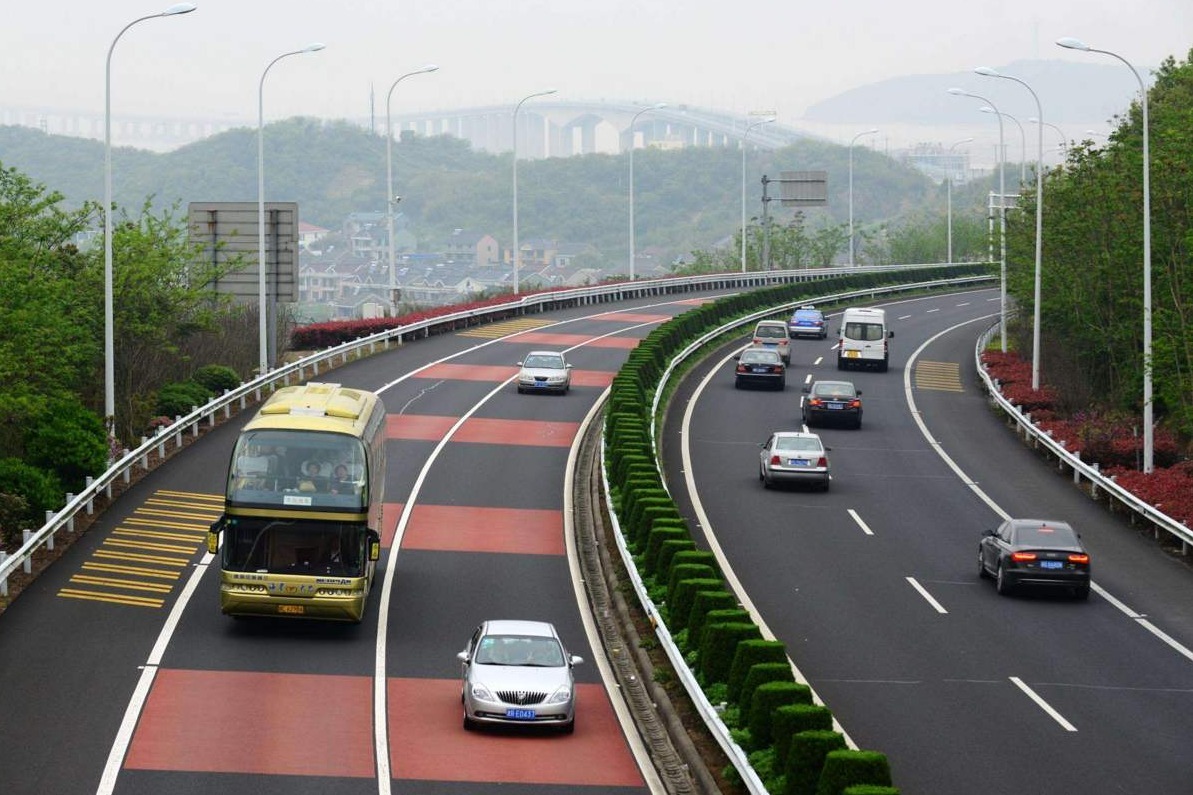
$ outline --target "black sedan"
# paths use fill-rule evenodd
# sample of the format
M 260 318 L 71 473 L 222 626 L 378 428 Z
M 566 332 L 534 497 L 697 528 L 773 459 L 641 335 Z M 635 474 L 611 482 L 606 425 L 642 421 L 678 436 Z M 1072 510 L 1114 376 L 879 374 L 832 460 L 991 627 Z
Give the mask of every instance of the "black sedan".
M 838 422 L 854 428 L 861 428 L 863 410 L 860 391 L 850 381 L 816 381 L 802 390 L 806 395 L 803 401 L 802 412 L 803 421 L 808 427 L 827 422 Z
M 985 531 L 979 545 L 979 575 L 983 578 L 994 577 L 998 594 L 1006 595 L 1021 585 L 1069 588 L 1078 599 L 1087 599 L 1090 588 L 1090 559 L 1076 531 L 1066 522 L 1034 519 L 1009 519 L 995 529 Z
M 786 367 L 780 354 L 773 348 L 749 347 L 734 357 L 736 361 L 734 373 L 734 387 L 740 389 L 743 385 L 760 384 L 781 390 L 785 388 L 786 376 Z

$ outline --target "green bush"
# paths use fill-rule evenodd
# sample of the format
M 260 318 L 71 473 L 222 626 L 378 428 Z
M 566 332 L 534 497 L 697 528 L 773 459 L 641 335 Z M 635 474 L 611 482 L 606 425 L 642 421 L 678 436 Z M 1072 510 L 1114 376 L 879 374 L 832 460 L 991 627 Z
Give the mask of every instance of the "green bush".
M 46 400 L 34 414 L 23 421 L 22 429 L 25 463 L 54 474 L 62 488 L 73 493 L 79 493 L 85 485 L 87 477 L 99 475 L 107 468 L 108 453 L 107 432 L 100 417 L 89 410 L 73 395 L 61 395 Z
M 723 583 L 718 577 L 695 577 L 678 581 L 675 588 L 666 602 L 668 618 L 667 623 L 670 630 L 674 634 L 686 628 L 685 618 L 689 615 L 692 602 L 698 592 L 720 587 L 723 588 Z M 697 647 L 689 643 L 692 649 Z
M 211 364 L 201 367 L 193 374 L 192 380 L 203 386 L 213 395 L 220 395 L 239 386 L 242 382 L 235 370 L 229 366 Z
M 643 561 L 644 573 L 650 576 L 658 575 L 657 559 L 665 542 L 675 545 L 671 555 L 678 551 L 695 549 L 695 545 L 684 528 L 662 524 L 655 524 L 648 535 Z
M 699 657 L 700 669 L 706 684 L 725 683 L 737 644 L 743 640 L 761 637 L 761 631 L 756 624 L 743 622 L 716 624 L 708 622 L 703 629 L 700 641 Z
M 845 788 L 842 795 L 900 795 L 900 790 L 892 786 L 887 786 L 863 784 L 857 784 Z
M 774 712 L 781 707 L 794 704 L 806 704 L 811 702 L 811 692 L 807 685 L 783 681 L 772 681 L 761 684 L 753 691 L 749 708 L 747 727 L 750 731 L 752 746 L 759 749 L 773 743 Z
M 694 650 L 700 650 L 705 628 L 717 624 L 753 624 L 753 619 L 748 610 L 736 606 L 710 611 L 705 617 L 705 621 L 698 632 L 692 634 L 689 627 L 689 647 Z M 688 612 L 690 616 L 690 607 Z
M 194 408 L 204 405 L 212 399 L 213 393 L 205 387 L 194 381 L 168 383 L 157 392 L 154 413 L 172 418 L 190 414 Z
M 688 613 L 686 625 L 691 637 L 700 637 L 708 615 L 712 611 L 738 608 L 739 604 L 736 595 L 726 589 L 723 583 L 718 587 L 699 591 L 694 595 L 691 608 Z
M 689 564 L 671 567 L 666 585 L 666 601 L 668 605 L 674 603 L 676 590 L 679 582 L 683 580 L 694 579 L 720 580 L 716 571 L 707 565 L 699 564 Z
M 54 474 L 40 468 L 32 466 L 17 458 L 2 458 L 0 462 L 0 494 L 6 494 L 21 498 L 24 502 L 25 513 L 16 517 L 21 527 L 3 528 L 6 534 L 15 533 L 19 539 L 21 530 L 39 528 L 44 524 L 46 511 L 56 511 L 64 502 L 65 492 Z M 9 504 L 9 511 L 19 510 L 19 506 Z
M 816 795 L 842 795 L 847 787 L 860 784 L 887 786 L 892 784 L 888 759 L 884 754 L 873 751 L 845 749 L 831 751 L 826 756 L 816 791 Z
M 833 731 L 813 730 L 798 733 L 792 737 L 787 765 L 784 771 L 785 781 L 783 795 L 817 795 L 817 788 L 826 757 L 831 751 L 845 749 L 846 743 L 842 734 Z
M 682 565 L 706 565 L 716 571 L 718 577 L 722 576 L 719 568 L 719 564 L 714 554 L 710 551 L 696 549 L 698 550 L 691 550 L 679 551 L 674 554 L 669 563 L 670 568 Z
M 833 719 L 830 710 L 825 706 L 809 703 L 796 703 L 780 706 L 774 712 L 772 718 L 772 733 L 776 754 L 776 767 L 780 770 L 785 770 L 790 752 L 792 737 L 800 732 L 816 730 L 833 730 Z
M 652 504 L 644 506 L 638 513 L 639 518 L 637 522 L 632 524 L 630 530 L 633 551 L 640 553 L 643 549 L 650 529 L 654 526 L 655 520 L 667 518 L 677 520 L 681 518 L 675 505 L 669 499 L 667 503 Z
M 750 710 L 755 691 L 762 685 L 769 682 L 781 682 L 796 684 L 790 663 L 762 663 L 754 666 L 750 669 L 742 686 L 739 698 L 740 709 L 743 725 L 748 725 Z M 806 703 L 812 703 L 811 689 L 804 685 L 800 686 L 807 688 Z
M 739 644 L 729 674 L 727 682 L 729 700 L 737 703 L 740 699 L 742 686 L 750 670 L 754 665 L 764 663 L 775 663 L 788 664 L 785 645 L 778 641 L 760 639 Z

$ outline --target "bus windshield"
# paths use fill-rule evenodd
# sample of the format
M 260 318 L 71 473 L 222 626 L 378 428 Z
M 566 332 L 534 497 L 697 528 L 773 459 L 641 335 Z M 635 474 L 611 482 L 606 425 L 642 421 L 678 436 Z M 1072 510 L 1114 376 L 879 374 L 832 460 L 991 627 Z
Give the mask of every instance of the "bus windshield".
M 349 435 L 318 431 L 276 430 L 263 429 L 242 434 L 233 453 L 227 488 L 227 498 L 230 505 L 264 505 L 358 512 L 366 509 L 368 502 L 366 451 L 361 440 Z
M 316 574 L 344 577 L 364 577 L 367 557 L 367 526 L 363 523 L 287 520 L 251 517 L 229 517 L 224 527 L 223 564 L 224 571 L 278 574 Z

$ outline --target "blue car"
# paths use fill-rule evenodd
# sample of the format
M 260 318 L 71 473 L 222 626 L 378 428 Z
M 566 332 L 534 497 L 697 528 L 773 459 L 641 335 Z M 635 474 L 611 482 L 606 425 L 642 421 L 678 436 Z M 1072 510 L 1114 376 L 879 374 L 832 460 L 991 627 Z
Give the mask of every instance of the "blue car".
M 822 312 L 809 305 L 797 308 L 788 323 L 788 333 L 791 338 L 805 336 L 825 339 L 828 333 L 825 318 Z

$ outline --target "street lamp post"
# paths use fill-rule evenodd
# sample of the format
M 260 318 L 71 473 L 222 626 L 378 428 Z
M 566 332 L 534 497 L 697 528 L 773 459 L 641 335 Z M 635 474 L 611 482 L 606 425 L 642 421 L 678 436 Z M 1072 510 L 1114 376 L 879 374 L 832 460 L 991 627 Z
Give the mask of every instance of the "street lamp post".
M 105 188 L 104 212 L 104 303 L 105 397 L 105 424 L 112 433 L 115 413 L 114 360 L 114 310 L 113 287 L 112 208 L 113 201 L 111 135 L 111 61 L 116 44 L 127 30 L 138 23 L 151 19 L 189 13 L 198 7 L 192 3 L 178 3 L 161 12 L 137 18 L 123 27 L 113 40 L 107 54 L 105 69 L 105 155 L 104 166 Z
M 635 261 L 636 257 L 635 238 L 634 192 L 634 160 L 635 138 L 635 125 L 638 118 L 645 113 L 655 110 L 666 108 L 666 103 L 661 102 L 641 109 L 633 115 L 629 129 L 629 204 L 630 222 L 629 279 L 631 283 L 635 278 Z
M 1042 188 L 1044 176 L 1042 167 L 1043 145 L 1043 114 L 1038 95 L 1026 82 L 1019 78 L 1001 73 L 989 67 L 978 67 L 974 70 L 978 75 L 1008 79 L 1023 85 L 1031 94 L 1037 106 L 1037 118 L 1042 122 L 1038 127 L 1038 142 L 1036 184 L 1036 223 L 1034 287 L 1034 299 L 1032 369 L 1032 390 L 1039 390 L 1040 350 L 1041 285 L 1042 257 L 1042 213 L 1043 201 Z
M 274 64 L 286 57 L 318 51 L 324 49 L 325 45 L 321 43 L 312 43 L 301 49 L 284 53 L 271 60 L 263 72 L 259 82 L 258 100 L 258 274 L 259 322 L 259 374 L 265 374 L 270 368 L 268 338 L 266 278 L 266 236 L 265 215 L 263 149 L 263 91 L 265 78 Z
M 1005 172 L 1005 142 L 1003 116 L 988 98 L 957 88 L 950 88 L 947 92 L 953 95 L 970 97 L 985 102 L 994 110 L 999 123 L 999 144 L 998 148 L 999 160 L 998 166 L 999 174 L 1000 261 L 1000 330 L 1001 352 L 1007 353 L 1007 332 L 1006 328 L 1007 312 L 1006 244 Z
M 946 262 L 950 265 L 953 261 L 953 252 L 952 197 L 953 170 L 950 163 L 946 165 L 948 169 L 947 180 L 947 257 Z M 950 157 L 956 146 L 973 141 L 971 137 L 954 142 L 949 148 Z
M 853 149 L 856 142 L 860 137 L 878 133 L 877 127 L 856 134 L 851 140 L 848 150 L 849 159 L 848 172 L 848 199 L 849 221 L 849 265 L 853 266 L 855 262 L 854 224 L 853 201 Z
M 398 77 L 390 86 L 386 100 L 386 142 L 387 188 L 386 200 L 387 214 L 387 227 L 389 255 L 389 294 L 390 316 L 397 316 L 396 288 L 396 274 L 394 228 L 394 209 L 398 200 L 393 191 L 392 158 L 392 140 L 391 101 L 393 91 L 402 80 L 412 76 L 436 71 L 439 67 L 433 64 L 427 64 L 421 68 Z
M 556 88 L 529 94 L 516 104 L 513 114 L 513 167 L 512 171 L 513 203 L 513 237 L 514 259 L 513 292 L 515 296 L 519 295 L 520 285 L 520 248 L 518 219 L 517 138 L 518 129 L 517 120 L 521 106 L 527 101 L 533 98 L 550 95 L 556 93 Z
M 1021 156 L 1020 160 L 1021 168 L 1021 184 L 1025 183 L 1026 179 L 1025 165 L 1026 163 L 1026 140 L 1024 127 L 1017 118 L 1007 113 L 1001 113 L 991 106 L 986 106 L 979 108 L 980 112 L 993 113 L 998 113 L 1002 116 L 1013 121 L 1020 131 L 1021 137 Z
M 1044 125 L 1049 127 L 1055 131 L 1060 136 L 1060 148 L 1063 156 L 1067 157 L 1068 140 L 1063 130 L 1056 125 L 1047 122 L 1043 122 Z M 1037 117 L 1029 117 L 1028 121 L 1039 125 L 1041 122 Z
M 1128 67 L 1134 75 L 1139 85 L 1140 92 L 1142 135 L 1143 253 L 1143 296 L 1144 312 L 1143 329 L 1144 389 L 1143 400 L 1143 435 L 1144 439 L 1143 472 L 1150 473 L 1153 469 L 1154 455 L 1152 373 L 1152 303 L 1151 268 L 1150 182 L 1149 128 L 1148 113 L 1148 94 L 1146 85 L 1136 68 L 1123 57 L 1111 51 L 1094 48 L 1075 38 L 1065 37 L 1055 42 L 1060 46 L 1071 49 L 1108 55 L 1117 59 Z
M 747 225 L 746 218 L 747 214 L 746 207 L 746 158 L 748 135 L 753 128 L 776 121 L 776 117 L 772 116 L 748 124 L 742 140 L 742 163 L 741 186 L 741 270 L 744 274 L 747 269 L 747 250 L 746 241 Z

